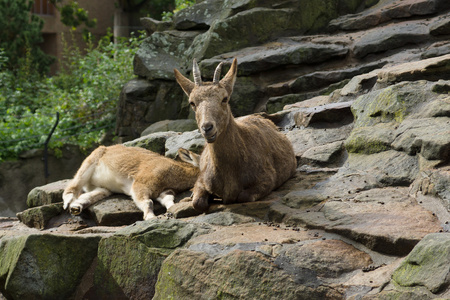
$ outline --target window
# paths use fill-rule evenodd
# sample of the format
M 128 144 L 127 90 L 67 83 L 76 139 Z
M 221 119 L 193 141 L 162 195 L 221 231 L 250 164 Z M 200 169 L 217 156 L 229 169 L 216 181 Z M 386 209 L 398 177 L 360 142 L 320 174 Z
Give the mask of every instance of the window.
M 40 15 L 54 15 L 55 9 L 53 5 L 53 4 L 50 3 L 50 0 L 35 0 L 35 2 L 32 8 L 32 13 Z

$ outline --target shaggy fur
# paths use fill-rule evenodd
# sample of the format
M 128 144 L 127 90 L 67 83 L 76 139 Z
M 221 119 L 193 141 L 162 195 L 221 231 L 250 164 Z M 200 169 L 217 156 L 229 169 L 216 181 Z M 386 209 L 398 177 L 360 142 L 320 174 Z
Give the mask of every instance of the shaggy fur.
M 121 145 L 106 147 L 100 146 L 85 159 L 74 178 L 65 189 L 63 195 L 64 209 L 70 208 L 70 212 L 75 215 L 80 214 L 83 209 L 114 193 L 121 193 L 131 196 L 138 208 L 144 212 L 144 219 L 154 218 L 152 199 L 158 201 L 168 209 L 173 205 L 174 193 L 187 190 L 193 187 L 199 173 L 199 156 L 185 149 L 179 149 L 179 156 L 183 161 L 176 161 L 145 149 L 137 147 L 128 147 Z
M 253 115 L 235 119 L 232 115 L 229 103 L 237 73 L 237 60 L 234 59 L 231 68 L 223 79 L 219 81 L 221 64 L 217 67 L 213 82 L 203 83 L 196 64 L 194 60 L 194 73 L 195 83 L 183 76 L 178 70 L 174 70 L 176 79 L 189 98 L 189 102 L 195 113 L 198 126 L 207 143 L 200 159 L 200 174 L 194 186 L 193 199 L 193 206 L 200 211 L 207 211 L 209 207 L 209 200 L 215 196 L 221 198 L 225 204 L 255 201 L 265 196 L 289 179 L 295 172 L 297 164 L 292 145 L 288 139 L 278 131 L 275 125 L 269 120 Z

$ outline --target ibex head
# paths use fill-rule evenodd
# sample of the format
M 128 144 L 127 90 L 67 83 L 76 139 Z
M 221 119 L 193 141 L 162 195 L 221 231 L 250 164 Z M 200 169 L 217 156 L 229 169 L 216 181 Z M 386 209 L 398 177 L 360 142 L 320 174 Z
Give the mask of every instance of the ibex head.
M 178 70 L 174 70 L 177 81 L 189 98 L 189 102 L 192 108 L 195 112 L 197 123 L 202 134 L 208 143 L 213 143 L 226 127 L 231 117 L 231 111 L 228 103 L 232 93 L 237 73 L 237 60 L 234 59 L 230 69 L 222 80 L 220 80 L 221 67 L 223 63 L 220 63 L 215 70 L 213 82 L 202 82 L 201 75 L 197 62 L 194 59 L 193 68 L 194 82 L 183 76 Z

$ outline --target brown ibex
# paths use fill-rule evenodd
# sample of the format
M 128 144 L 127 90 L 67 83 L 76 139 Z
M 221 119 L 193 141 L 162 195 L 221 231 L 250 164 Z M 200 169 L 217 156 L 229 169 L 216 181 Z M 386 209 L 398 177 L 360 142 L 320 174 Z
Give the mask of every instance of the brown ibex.
M 292 145 L 286 137 L 280 133 L 272 122 L 259 116 L 252 115 L 235 119 L 232 114 L 229 104 L 237 73 L 237 60 L 234 59 L 230 69 L 224 78 L 220 80 L 221 62 L 215 70 L 213 82 L 202 82 L 201 76 L 198 65 L 194 59 L 193 69 L 194 82 L 183 76 L 178 70 L 174 70 L 177 81 L 189 98 L 189 102 L 195 113 L 198 126 L 207 143 L 200 159 L 200 173 L 194 187 L 192 199 L 194 208 L 200 211 L 208 211 L 210 199 L 215 196 L 221 198 L 225 204 L 255 201 L 267 195 L 273 190 L 281 185 L 295 173 L 297 164 Z
M 145 220 L 155 217 L 153 210 L 153 200 L 156 200 L 168 209 L 174 204 L 174 193 L 184 191 L 193 187 L 199 173 L 199 156 L 187 150 L 180 148 L 178 152 L 179 156 L 183 161 L 177 161 L 139 147 L 127 147 L 120 144 L 108 147 L 100 146 L 85 159 L 73 179 L 65 189 L 63 193 L 64 209 L 70 208 L 70 212 L 75 215 L 80 214 L 83 209 L 114 193 L 121 193 L 131 196 L 137 207 L 143 211 Z

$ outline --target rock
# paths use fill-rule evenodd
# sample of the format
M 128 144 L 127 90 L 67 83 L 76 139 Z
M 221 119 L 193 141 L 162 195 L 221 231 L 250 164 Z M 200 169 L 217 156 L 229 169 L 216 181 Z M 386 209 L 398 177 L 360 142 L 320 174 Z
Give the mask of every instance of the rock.
M 327 278 L 336 278 L 343 274 L 369 266 L 373 262 L 369 255 L 342 241 L 338 240 L 320 240 L 307 243 L 301 246 L 295 245 L 284 245 L 276 259 L 275 263 L 288 262 L 299 269 L 308 269 L 313 271 L 318 277 Z
M 245 48 L 237 52 L 230 52 L 220 56 L 216 56 L 210 59 L 203 60 L 200 66 L 212 75 L 216 65 L 228 57 L 234 57 L 238 59 L 238 66 L 239 74 L 244 76 L 272 69 L 279 66 L 286 65 L 307 63 L 308 64 L 323 62 L 331 59 L 345 56 L 349 50 L 345 47 L 340 45 L 330 45 L 315 43 L 307 43 L 291 38 L 285 38 L 261 46 Z
M 304 209 L 315 206 L 317 204 L 327 199 L 327 195 L 322 194 L 320 190 L 309 189 L 307 190 L 297 190 L 290 192 L 283 197 L 282 203 L 289 207 L 294 208 L 299 208 Z
M 147 35 L 150 35 L 158 31 L 163 31 L 170 30 L 172 26 L 172 22 L 162 21 L 156 20 L 152 18 L 148 17 L 144 17 L 140 19 L 140 22 L 147 32 Z
M 27 200 L 27 206 L 30 208 L 55 203 L 62 202 L 62 195 L 65 188 L 67 184 L 70 180 L 60 180 L 43 186 L 37 187 L 31 190 L 28 195 Z
M 449 14 L 446 15 L 442 17 L 437 18 L 436 17 L 430 25 L 430 34 L 435 35 L 446 35 L 450 34 L 450 21 Z
M 450 54 L 450 44 L 448 43 L 442 42 L 444 43 L 437 43 L 432 45 L 425 51 L 421 54 L 421 58 L 423 59 L 436 57 L 445 55 Z
M 238 214 L 229 212 L 217 212 L 219 213 L 215 213 L 199 216 L 192 220 L 193 223 L 206 223 L 214 225 L 227 226 L 238 224 L 253 222 L 256 220 L 253 218 Z
M 47 228 L 47 226 L 51 219 L 59 215 L 63 212 L 63 203 L 61 202 L 59 203 L 43 205 L 37 207 L 31 208 L 17 214 L 18 219 L 27 226 L 39 229 L 43 229 Z
M 162 263 L 169 254 L 176 248 L 181 246 L 194 236 L 208 232 L 208 227 L 190 224 L 176 220 L 159 220 L 155 219 L 150 221 L 138 222 L 131 226 L 125 227 L 112 236 L 101 240 L 98 250 L 98 263 L 94 274 L 95 296 L 104 299 L 112 297 L 129 299 L 131 298 L 140 299 L 153 297 L 158 274 Z
M 209 211 L 204 214 L 197 213 L 189 200 L 191 190 L 176 196 L 176 204 L 152 221 L 127 219 L 132 212 L 141 215 L 128 197 L 114 197 L 91 206 L 89 213 L 74 217 L 62 212 L 54 217 L 44 217 L 47 206 L 38 206 L 20 215 L 22 221 L 44 229 L 30 228 L 15 219 L 0 220 L 0 290 L 11 299 L 9 277 L 20 283 L 38 282 L 47 269 L 47 265 L 25 272 L 29 257 L 17 259 L 21 266 L 11 272 L 2 266 L 21 253 L 16 246 L 3 257 L 9 240 L 37 234 L 47 244 L 49 235 L 64 239 L 94 237 L 101 239 L 82 276 L 68 285 L 64 294 L 45 298 L 92 299 L 240 298 L 257 299 L 446 299 L 450 296 L 447 249 L 450 215 L 449 127 L 450 111 L 449 45 L 447 38 L 449 0 L 362 0 L 324 1 L 206 0 L 176 14 L 169 31 L 162 28 L 168 25 L 149 20 L 148 29 L 154 32 L 143 44 L 136 59 L 137 78 L 131 80 L 122 90 L 117 131 L 122 141 L 135 138 L 149 125 L 163 120 L 193 117 L 184 94 L 171 76 L 174 66 L 189 77 L 193 58 L 199 61 L 204 81 L 211 80 L 217 63 L 225 60 L 224 74 L 232 57 L 238 57 L 239 73 L 230 103 L 233 114 L 239 116 L 256 112 L 275 123 L 293 144 L 299 165 L 294 176 L 269 195 L 256 202 L 226 205 L 219 199 L 212 199 Z M 205 140 L 197 130 L 182 132 L 156 132 L 132 141 L 128 146 L 141 146 L 174 158 L 180 146 L 201 153 Z M 0 185 L 6 186 L 8 176 L 0 176 Z M 163 126 L 165 131 L 173 129 L 165 122 L 153 126 Z M 70 260 L 61 254 L 60 260 Z
M 424 287 L 431 293 L 436 294 L 445 290 L 448 286 L 449 280 L 450 251 L 450 234 L 438 233 L 427 235 L 418 243 L 393 274 L 392 279 L 395 283 L 402 287 Z
M 314 124 L 321 123 L 346 123 L 347 119 L 351 119 L 349 123 L 353 120 L 353 116 L 351 114 L 350 108 L 353 102 L 342 102 L 340 103 L 335 103 L 325 104 L 318 107 L 315 107 L 300 109 L 293 110 L 288 114 L 292 114 L 292 118 L 295 122 L 294 126 L 303 127 L 314 126 Z
M 286 133 L 286 135 L 293 145 L 295 153 L 297 157 L 301 157 L 307 150 L 315 147 L 322 146 L 327 144 L 345 140 L 351 132 L 353 125 L 349 124 L 336 128 L 327 128 L 327 131 L 320 129 L 315 128 L 295 129 Z
M 180 132 L 192 131 L 198 128 L 197 125 L 196 121 L 193 119 L 182 119 L 178 120 L 165 120 L 157 122 L 151 125 L 144 130 L 141 134 L 141 136 L 144 136 L 152 133 L 159 132 L 165 132 L 169 131 Z
M 375 84 L 377 79 L 377 72 L 375 71 L 353 77 L 339 92 L 340 96 L 358 96 L 363 93 L 367 93 Z
M 391 149 L 391 144 L 394 140 L 394 131 L 398 126 L 396 122 L 391 122 L 387 123 L 381 123 L 371 126 L 367 126 L 356 128 L 352 131 L 350 135 L 345 142 L 345 148 L 349 153 L 353 153 L 372 154 L 381 152 L 386 151 Z
M 436 1 L 420 0 L 409 0 L 400 2 L 392 1 L 382 1 L 373 7 L 361 13 L 346 15 L 335 19 L 330 22 L 330 30 L 360 30 L 374 27 L 380 24 L 385 23 L 394 19 L 406 18 L 414 16 L 431 15 L 446 7 L 448 4 L 441 0 Z
M 129 225 L 137 221 L 141 221 L 143 218 L 143 214 L 134 203 L 130 197 L 123 195 L 113 195 L 102 200 L 88 207 L 88 211 L 99 226 L 114 226 Z M 158 213 L 156 209 L 154 213 Z
M 181 299 L 206 297 L 211 298 L 224 296 L 237 298 L 242 297 L 248 299 L 277 298 L 288 299 L 298 299 L 298 295 L 311 299 L 315 298 L 328 299 L 343 297 L 336 290 L 320 285 L 313 272 L 306 270 L 275 265 L 271 259 L 260 253 L 240 250 L 236 250 L 215 258 L 210 258 L 206 253 L 180 249 L 175 251 L 164 261 L 156 287 L 155 299 L 164 299 L 169 296 Z
M 143 41 L 134 59 L 134 71 L 136 75 L 143 77 L 149 80 L 159 79 L 168 80 L 173 80 L 175 79 L 173 71 L 174 67 L 178 69 L 185 64 L 185 53 L 195 38 L 200 32 L 192 31 L 174 31 L 155 32 Z
M 339 165 L 342 160 L 341 156 L 342 156 L 344 150 L 342 141 L 338 141 L 324 145 L 315 147 L 309 149 L 302 155 L 301 159 L 301 163 L 311 164 L 321 166 L 326 165 L 328 166 Z
M 322 88 L 331 84 L 347 79 L 351 79 L 355 76 L 369 72 L 375 69 L 380 68 L 388 62 L 383 60 L 372 63 L 346 69 L 319 71 L 307 74 L 300 77 L 291 82 L 289 85 L 290 90 L 295 93 L 297 92 Z
M 428 170 L 424 171 L 419 174 L 411 185 L 410 194 L 416 196 L 420 192 L 424 195 L 430 195 L 437 196 L 441 200 L 444 210 L 450 211 L 450 171 L 447 167 L 442 169 Z M 448 225 L 447 221 L 444 225 Z
M 205 141 L 202 135 L 197 130 L 193 130 L 195 131 L 186 132 L 173 136 L 167 139 L 165 146 L 166 150 L 166 156 L 171 157 L 175 157 L 179 148 L 184 148 L 199 154 L 203 151 L 203 146 L 204 148 Z
M 199 214 L 202 214 L 196 210 L 193 206 L 192 204 L 192 200 L 188 202 L 183 202 L 177 203 L 168 209 L 168 212 L 172 214 L 174 218 L 184 218 L 201 215 Z
M 125 142 L 140 137 L 141 132 L 150 124 L 159 121 L 167 119 L 174 119 L 178 117 L 187 117 L 187 109 L 183 109 L 183 92 L 175 82 L 161 81 L 148 81 L 141 78 L 129 81 L 123 88 L 120 96 L 116 134 L 121 138 L 121 142 Z
M 338 233 L 364 244 L 367 248 L 383 253 L 389 254 L 398 253 L 407 254 L 427 234 L 439 231 L 440 225 L 436 218 L 429 212 L 416 204 L 412 204 L 404 188 L 388 188 L 381 190 L 373 189 L 369 191 L 359 193 L 354 196 L 347 196 L 349 200 L 328 201 L 314 209 L 302 211 L 285 216 L 284 222 L 290 224 L 304 224 L 308 227 L 322 229 Z M 418 219 L 411 220 L 410 215 L 416 215 Z
M 209 29 L 213 22 L 227 18 L 231 14 L 231 10 L 226 3 L 222 3 L 221 1 L 213 1 L 204 1 L 199 3 L 194 6 L 181 10 L 176 13 L 174 17 L 175 28 L 178 30 L 194 30 Z M 236 1 L 229 1 L 232 2 L 238 2 Z
M 403 151 L 411 155 L 419 153 L 427 160 L 437 160 L 444 161 L 448 159 L 450 151 L 450 118 L 446 117 L 441 117 L 439 118 L 425 118 L 417 119 L 413 118 L 406 120 L 399 126 L 395 132 L 395 138 L 392 144 L 393 148 L 399 151 Z
M 354 43 L 353 52 L 356 57 L 361 58 L 367 56 L 368 54 L 386 51 L 404 46 L 408 44 L 413 44 L 425 41 L 429 35 L 428 27 L 416 22 L 411 22 L 409 23 L 388 25 L 380 29 L 369 30 Z
M 383 83 L 393 83 L 403 81 L 411 81 L 418 80 L 426 78 L 431 79 L 440 79 L 449 78 L 445 75 L 450 71 L 450 54 L 443 56 L 432 58 L 422 60 L 418 62 L 401 64 L 387 68 L 383 69 L 378 74 L 378 82 Z
M 0 241 L 0 283 L 2 294 L 8 299 L 47 299 L 68 298 L 72 295 L 96 256 L 100 237 L 91 235 L 77 236 L 65 236 L 46 234 L 24 234 L 7 237 L 2 237 Z
M 338 173 L 338 175 L 347 176 L 357 173 L 366 174 L 375 179 L 378 184 L 384 186 L 401 186 L 408 185 L 413 182 L 419 171 L 419 162 L 417 157 L 410 156 L 405 153 L 393 150 L 389 150 L 369 155 L 361 154 L 349 154 L 348 160 Z
M 432 87 L 429 82 L 421 81 L 416 81 L 412 83 L 405 82 L 396 84 L 383 89 L 375 90 L 357 98 L 352 105 L 352 111 L 355 116 L 355 128 L 374 125 L 380 123 L 385 123 L 392 122 L 401 123 L 410 114 L 418 111 L 423 104 L 439 96 L 431 91 Z M 408 97 L 408 101 L 403 101 L 404 97 Z
M 164 154 L 166 150 L 166 142 L 170 137 L 177 136 L 177 133 L 173 132 L 156 132 L 158 133 L 153 133 L 131 141 L 124 143 L 125 146 L 136 147 L 141 147 L 146 149 L 160 154 Z

